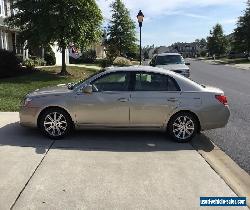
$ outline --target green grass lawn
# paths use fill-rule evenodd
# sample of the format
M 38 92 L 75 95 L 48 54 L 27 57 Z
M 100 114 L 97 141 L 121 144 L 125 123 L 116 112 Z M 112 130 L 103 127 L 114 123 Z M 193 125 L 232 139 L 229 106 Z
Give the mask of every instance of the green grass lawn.
M 0 111 L 18 111 L 19 109 L 20 102 L 26 94 L 30 92 L 39 88 L 72 82 L 81 80 L 94 73 L 98 70 L 89 68 L 71 67 L 67 67 L 67 71 L 72 75 L 70 76 L 59 76 L 57 72 L 60 72 L 60 67 L 47 67 L 47 68 L 36 70 L 36 71 L 22 76 L 0 79 Z
M 220 63 L 229 64 L 246 64 L 250 63 L 250 60 L 246 59 L 248 58 L 238 58 L 230 59 L 227 57 L 222 57 L 220 58 L 216 58 L 216 60 L 220 60 L 222 62 Z M 213 58 L 211 57 L 204 57 L 205 60 L 213 60 Z
M 229 64 L 241 64 L 250 63 L 250 61 L 246 58 L 237 58 L 233 59 L 225 58 L 220 58 L 220 60 Z

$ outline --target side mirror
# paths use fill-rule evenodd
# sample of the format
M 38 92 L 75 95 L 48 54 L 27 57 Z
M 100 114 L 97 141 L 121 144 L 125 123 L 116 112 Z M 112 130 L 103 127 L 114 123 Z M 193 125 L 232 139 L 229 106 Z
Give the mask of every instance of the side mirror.
M 87 85 L 86 87 L 82 89 L 82 92 L 86 94 L 91 94 L 93 91 L 93 86 L 91 85 Z
M 189 63 L 185 63 L 185 65 L 192 65 Z

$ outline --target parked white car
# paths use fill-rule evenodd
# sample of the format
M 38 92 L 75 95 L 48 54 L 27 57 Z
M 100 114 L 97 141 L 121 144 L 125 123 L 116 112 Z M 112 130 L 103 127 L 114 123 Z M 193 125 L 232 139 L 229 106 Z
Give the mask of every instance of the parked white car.
M 177 53 L 161 53 L 163 54 L 158 54 L 153 57 L 150 63 L 150 66 L 159 67 L 168 70 L 173 71 L 182 75 L 189 78 L 190 76 L 190 68 L 187 66 L 191 64 L 189 63 L 185 63 L 185 61 L 181 54 Z

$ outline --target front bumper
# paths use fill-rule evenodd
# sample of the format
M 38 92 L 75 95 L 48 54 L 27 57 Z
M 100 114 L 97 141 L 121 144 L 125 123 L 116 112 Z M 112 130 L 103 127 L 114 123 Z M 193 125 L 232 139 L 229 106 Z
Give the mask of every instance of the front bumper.
M 37 119 L 40 112 L 40 109 L 35 107 L 22 107 L 24 106 L 20 107 L 19 118 L 20 116 L 20 125 L 27 127 L 37 127 Z

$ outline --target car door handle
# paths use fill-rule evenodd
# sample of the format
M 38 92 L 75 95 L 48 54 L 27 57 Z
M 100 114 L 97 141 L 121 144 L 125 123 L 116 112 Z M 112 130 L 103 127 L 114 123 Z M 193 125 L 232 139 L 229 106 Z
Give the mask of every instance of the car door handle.
M 128 99 L 126 98 L 119 98 L 118 101 L 121 102 L 128 102 Z
M 171 102 L 177 102 L 179 100 L 176 98 L 168 98 L 168 101 Z

